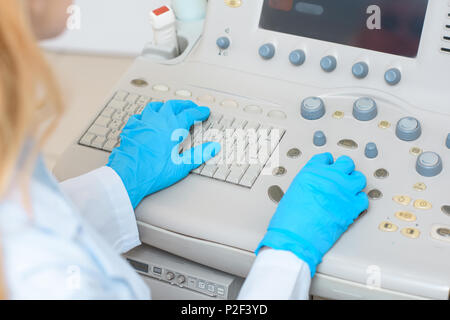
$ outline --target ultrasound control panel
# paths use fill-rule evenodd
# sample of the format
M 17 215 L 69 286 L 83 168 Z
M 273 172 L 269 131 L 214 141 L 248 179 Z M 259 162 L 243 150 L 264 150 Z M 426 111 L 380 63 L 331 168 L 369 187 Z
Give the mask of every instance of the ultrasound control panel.
M 209 167 L 207 175 L 193 173 L 185 180 L 144 200 L 136 210 L 141 240 L 150 245 L 230 274 L 245 277 L 255 257 L 253 253 L 263 236 L 279 202 L 295 176 L 314 154 L 330 151 L 334 157 L 347 155 L 354 159 L 357 169 L 366 175 L 368 183 L 365 191 L 371 200 L 368 208 L 325 256 L 312 283 L 311 294 L 329 298 L 416 298 L 450 299 L 450 92 L 447 87 L 450 70 L 450 1 L 418 0 L 212 0 L 209 4 L 203 35 L 186 58 L 165 64 L 156 63 L 144 54 L 136 60 L 105 101 L 104 107 L 120 92 L 132 93 L 133 100 L 143 97 L 155 100 L 188 99 L 209 107 L 222 117 L 281 129 L 283 134 L 264 167 L 244 188 L 238 185 L 245 175 L 233 175 L 233 183 L 226 183 L 228 173 L 220 172 L 221 179 L 212 179 L 219 169 Z M 61 161 L 60 178 L 81 173 L 74 167 L 93 168 L 107 162 L 108 153 L 78 143 Z M 126 96 L 120 104 L 122 110 L 136 110 L 139 106 L 127 108 Z M 106 142 L 101 138 L 88 143 Z M 78 163 L 68 167 L 75 157 Z

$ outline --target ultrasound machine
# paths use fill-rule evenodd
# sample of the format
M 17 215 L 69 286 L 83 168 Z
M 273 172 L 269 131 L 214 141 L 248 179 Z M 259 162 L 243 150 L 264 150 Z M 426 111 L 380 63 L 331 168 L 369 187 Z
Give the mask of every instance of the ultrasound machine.
M 87 119 L 86 129 L 60 159 L 54 170 L 60 181 L 77 176 L 106 164 L 111 150 L 117 145 L 120 132 L 130 116 L 142 111 L 148 102 L 175 99 L 188 99 L 211 108 L 210 124 L 222 130 L 229 128 L 276 129 L 282 133 L 271 151 L 278 159 L 275 167 L 270 156 L 264 166 L 223 167 L 216 165 L 203 166 L 172 187 L 147 197 L 136 210 L 141 240 L 149 248 L 137 248 L 126 257 L 141 274 L 176 287 L 216 298 L 233 298 L 239 284 L 248 273 L 255 258 L 254 251 L 262 238 L 279 201 L 297 173 L 313 155 L 330 151 L 334 156 L 347 155 L 354 159 L 358 170 L 367 175 L 370 206 L 357 220 L 324 257 L 312 282 L 311 295 L 331 299 L 450 299 L 450 0 L 210 0 L 202 36 L 196 39 L 179 34 L 183 52 L 178 58 L 156 62 L 150 50 L 144 50 L 106 98 L 95 119 Z

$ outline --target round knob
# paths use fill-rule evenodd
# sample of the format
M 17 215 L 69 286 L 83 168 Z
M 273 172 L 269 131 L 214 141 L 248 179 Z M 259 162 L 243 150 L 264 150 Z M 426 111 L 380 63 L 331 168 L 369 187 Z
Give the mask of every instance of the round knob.
M 304 51 L 302 50 L 295 50 L 291 52 L 289 56 L 289 60 L 293 66 L 299 66 L 301 65 L 305 62 L 306 56 Z
M 325 134 L 321 131 L 316 131 L 314 134 L 313 141 L 314 145 L 318 147 L 323 146 L 325 145 L 327 140 Z
M 325 107 L 324 103 L 322 99 L 318 97 L 308 97 L 302 101 L 301 108 L 301 114 L 305 119 L 310 120 L 315 120 L 319 119 L 324 116 L 325 112 Z
M 433 177 L 442 172 L 443 166 L 441 157 L 437 153 L 431 152 L 425 152 L 418 156 L 416 164 L 416 169 L 419 174 L 425 177 Z
M 449 133 L 446 140 L 446 146 L 449 150 L 450 148 L 450 133 Z
M 372 159 L 376 158 L 378 155 L 378 151 L 377 146 L 376 144 L 371 142 L 372 143 L 368 143 L 365 148 L 365 155 L 367 158 Z
M 400 119 L 397 124 L 396 130 L 396 134 L 399 139 L 405 141 L 413 141 L 419 138 L 421 134 L 421 127 L 420 122 L 416 119 L 412 117 L 407 117 Z
M 228 37 L 221 37 L 217 39 L 216 43 L 219 48 L 223 50 L 224 50 L 228 49 L 230 45 L 230 41 Z
M 166 275 L 166 279 L 170 281 L 174 279 L 175 276 L 174 273 L 170 272 L 169 271 Z
M 402 75 L 400 70 L 396 68 L 392 68 L 388 70 L 387 70 L 385 74 L 385 80 L 388 84 L 393 86 L 394 85 L 398 84 L 401 81 Z
M 354 64 L 352 68 L 352 72 L 355 77 L 359 79 L 363 79 L 364 78 L 368 75 L 369 71 L 369 67 L 367 63 L 363 62 L 359 62 L 355 64 Z
M 268 60 L 274 57 L 275 53 L 275 47 L 273 44 L 269 43 L 262 45 L 259 49 L 259 54 L 263 59 Z
M 179 284 L 183 284 L 186 280 L 185 276 L 181 275 L 180 274 L 177 278 L 177 283 Z
M 376 102 L 372 99 L 367 97 L 364 97 L 359 99 L 354 102 L 353 111 L 353 115 L 357 120 L 364 121 L 369 121 L 373 119 L 377 116 L 377 106 Z
M 326 56 L 321 59 L 320 64 L 322 69 L 327 72 L 331 72 L 335 70 L 337 66 L 337 61 L 335 57 L 333 56 Z

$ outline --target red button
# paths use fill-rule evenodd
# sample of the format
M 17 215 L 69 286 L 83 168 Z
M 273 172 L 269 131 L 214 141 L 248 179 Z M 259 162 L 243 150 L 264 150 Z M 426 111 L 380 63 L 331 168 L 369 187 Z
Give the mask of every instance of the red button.
M 163 6 L 157 9 L 153 10 L 153 13 L 157 16 L 161 15 L 171 10 L 166 6 Z

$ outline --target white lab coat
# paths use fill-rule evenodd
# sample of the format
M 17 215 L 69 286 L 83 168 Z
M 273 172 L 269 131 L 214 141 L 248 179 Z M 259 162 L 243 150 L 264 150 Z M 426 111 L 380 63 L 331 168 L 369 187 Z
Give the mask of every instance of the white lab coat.
M 0 241 L 4 271 L 10 298 L 15 299 L 151 299 L 150 291 L 140 277 L 120 255 L 140 244 L 134 212 L 121 178 L 110 167 L 103 167 L 82 176 L 58 184 L 46 169 L 41 159 L 39 159 L 29 186 L 31 199 L 31 211 L 24 210 L 21 187 L 14 185 L 0 204 Z M 240 294 L 240 299 L 307 299 L 310 282 L 310 273 L 308 265 L 289 252 L 268 249 L 261 252 L 258 256 Z

